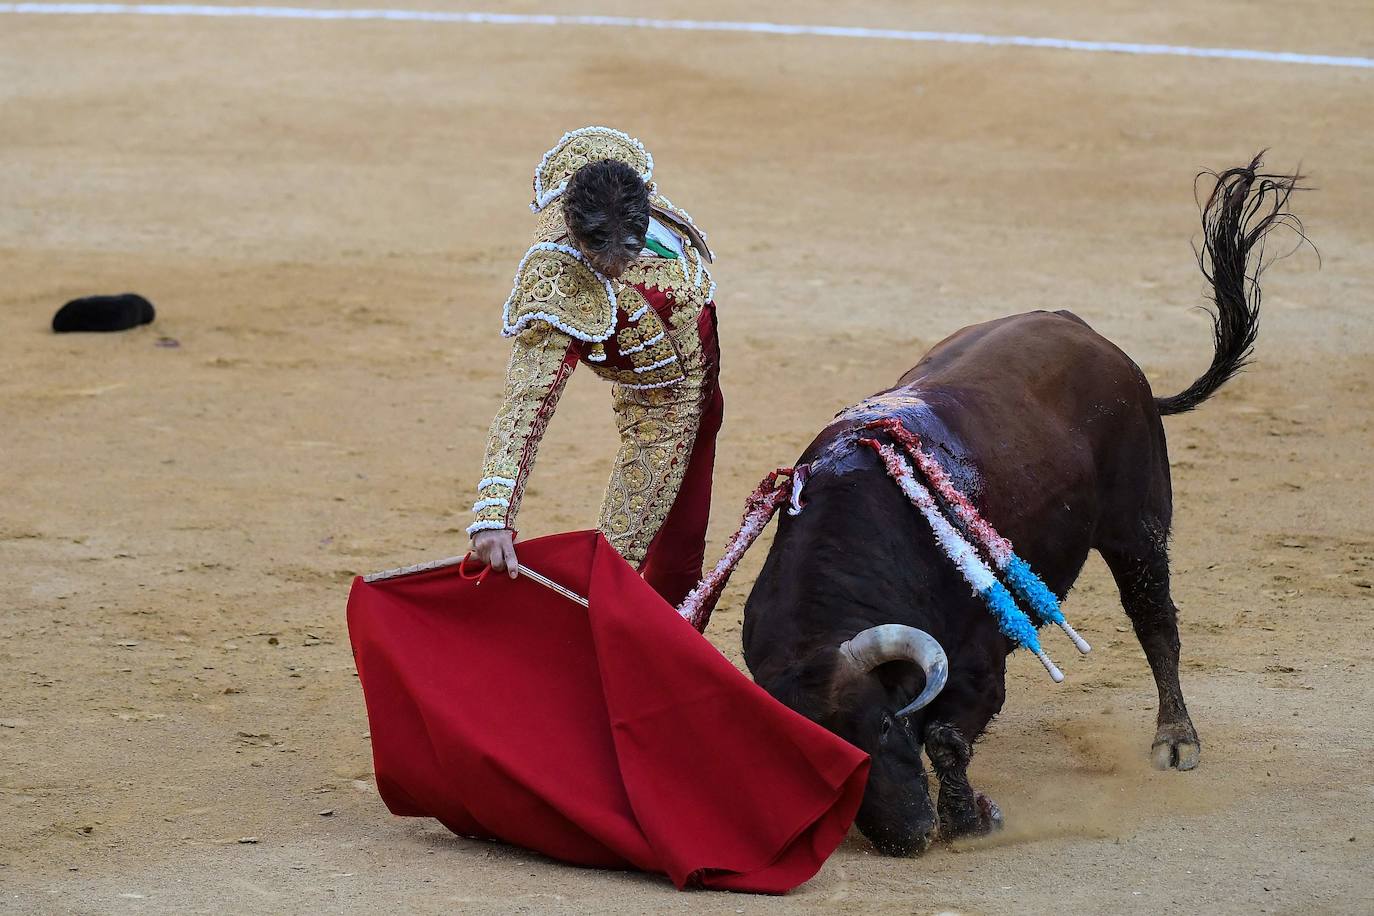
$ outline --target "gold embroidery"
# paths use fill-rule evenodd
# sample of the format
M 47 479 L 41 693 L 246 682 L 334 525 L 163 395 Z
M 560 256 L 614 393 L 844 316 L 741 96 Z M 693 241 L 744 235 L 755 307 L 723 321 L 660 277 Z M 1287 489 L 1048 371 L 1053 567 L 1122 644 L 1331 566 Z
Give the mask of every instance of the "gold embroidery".
M 592 369 L 598 376 L 620 384 L 635 386 L 663 386 L 681 381 L 684 377 L 675 347 L 657 313 L 638 290 L 632 287 L 624 287 L 618 295 L 622 309 L 630 315 L 640 314 L 637 321 L 622 326 L 616 336 L 622 354 L 630 363 L 630 369 L 592 364 Z
M 546 208 L 539 213 L 536 223 L 535 242 L 557 242 L 565 240 L 568 234 L 561 206 L 557 207 Z
M 528 474 L 534 462 L 542 433 L 558 402 L 575 362 L 567 357 L 572 339 L 541 321 L 536 321 L 515 338 L 508 367 L 505 396 L 491 424 L 482 475 L 485 485 L 479 489 L 478 500 L 505 500 L 476 510 L 476 525 L 489 527 L 513 527 Z
M 571 252 L 536 245 L 527 254 L 517 275 L 515 287 L 505 306 L 503 334 L 511 336 L 535 320 L 547 321 L 571 336 L 588 341 L 603 341 L 615 330 L 616 310 L 605 282 L 588 266 Z
M 594 367 L 594 370 L 599 377 L 623 386 L 640 388 L 661 387 L 677 384 L 687 377 L 680 367 L 680 361 L 675 356 L 671 362 L 645 372 L 636 372 L 632 370 Z
M 688 243 L 684 243 L 684 258 L 672 258 L 642 257 L 631 262 L 621 277 L 623 283 L 655 288 L 665 293 L 677 306 L 701 308 L 709 301 L 711 293 L 711 278 L 699 255 Z
M 671 333 L 674 343 L 677 348 L 684 365 L 691 365 L 699 360 L 702 349 L 702 342 L 699 334 L 697 321 L 698 313 L 693 313 L 692 322 L 688 325 L 674 328 Z
M 696 438 L 707 395 L 709 369 L 695 324 L 674 337 L 675 348 L 682 353 L 684 380 L 679 384 L 653 389 L 633 389 L 617 384 L 613 390 L 613 402 L 621 443 L 603 503 L 599 527 L 608 540 L 627 561 L 636 565 L 642 561 L 655 535 L 663 525 L 679 491 Z
M 669 228 L 682 240 L 683 258 L 641 257 L 630 262 L 620 279 L 619 306 L 628 315 L 634 314 L 644 302 L 631 287 L 638 285 L 655 288 L 667 295 L 675 307 L 671 318 L 674 328 L 694 319 L 697 311 L 711 300 L 712 279 L 701 255 L 676 227 Z M 535 243 L 566 243 L 568 234 L 561 207 L 551 207 L 539 212 L 535 233 Z M 621 349 L 625 349 L 653 336 L 656 331 L 641 336 L 637 342 L 620 342 Z M 616 333 L 619 340 L 624 333 L 623 328 Z
M 641 345 L 645 338 L 639 326 L 635 324 L 622 327 L 616 334 L 617 344 L 622 352 Z
M 635 170 L 646 183 L 652 178 L 653 159 L 639 141 L 622 132 L 604 127 L 586 127 L 564 135 L 556 146 L 547 152 L 536 169 L 534 182 L 535 198 L 533 205 L 536 210 L 542 209 L 562 192 L 573 174 L 590 163 L 609 159 L 625 163 Z
M 640 285 L 665 291 L 679 287 L 685 282 L 679 259 L 657 258 L 637 258 L 627 266 L 621 277 L 622 282 L 631 285 Z

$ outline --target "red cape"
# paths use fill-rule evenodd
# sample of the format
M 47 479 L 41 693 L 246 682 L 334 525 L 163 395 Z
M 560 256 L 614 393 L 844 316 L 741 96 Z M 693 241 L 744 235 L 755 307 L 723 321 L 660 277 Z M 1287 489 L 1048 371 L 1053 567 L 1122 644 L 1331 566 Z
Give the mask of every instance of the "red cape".
M 378 790 L 393 814 L 435 817 L 457 834 L 505 840 L 571 863 L 666 873 L 675 885 L 782 894 L 812 877 L 847 833 L 864 791 L 869 761 L 864 753 L 777 702 L 740 672 L 657 595 L 597 531 L 550 536 L 520 545 L 521 562 L 590 599 L 588 610 L 529 580 L 490 574 L 479 585 L 450 567 L 369 584 L 355 578 L 348 604 L 348 626 L 367 706 Z

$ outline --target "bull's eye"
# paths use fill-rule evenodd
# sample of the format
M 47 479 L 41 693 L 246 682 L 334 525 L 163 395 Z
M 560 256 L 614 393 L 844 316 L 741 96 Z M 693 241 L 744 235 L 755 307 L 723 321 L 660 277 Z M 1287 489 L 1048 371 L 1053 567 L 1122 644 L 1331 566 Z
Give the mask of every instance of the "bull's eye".
M 880 743 L 886 743 L 888 739 L 893 721 L 891 717 L 885 716 L 882 721 L 880 728 Z

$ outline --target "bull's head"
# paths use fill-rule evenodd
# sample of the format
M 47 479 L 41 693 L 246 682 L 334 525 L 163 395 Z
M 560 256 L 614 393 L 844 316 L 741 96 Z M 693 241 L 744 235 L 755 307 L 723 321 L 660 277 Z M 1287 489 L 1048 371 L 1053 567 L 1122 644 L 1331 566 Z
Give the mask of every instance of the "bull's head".
M 935 832 L 936 818 L 921 759 L 922 725 L 918 714 L 945 686 L 948 675 L 948 658 L 939 643 L 926 632 L 908 625 L 888 624 L 867 628 L 838 646 L 822 724 L 872 756 L 870 772 L 856 824 L 881 852 L 891 855 L 912 855 L 924 852 Z

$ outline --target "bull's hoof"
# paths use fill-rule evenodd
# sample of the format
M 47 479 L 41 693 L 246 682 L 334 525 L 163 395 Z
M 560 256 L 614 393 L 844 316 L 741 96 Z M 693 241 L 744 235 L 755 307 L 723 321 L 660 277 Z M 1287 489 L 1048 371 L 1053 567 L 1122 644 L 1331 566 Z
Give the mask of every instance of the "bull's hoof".
M 1151 759 L 1155 768 L 1160 770 L 1175 769 L 1183 771 L 1195 768 L 1199 764 L 1201 746 L 1195 730 L 1190 722 L 1163 725 L 1159 727 L 1151 748 Z
M 952 842 L 963 838 L 984 836 L 1002 829 L 1005 823 L 1000 807 L 990 798 L 981 792 L 975 792 L 972 803 L 956 812 L 947 811 L 943 812 L 939 836 L 943 842 Z
M 861 830 L 879 852 L 886 856 L 911 858 L 923 855 L 936 840 L 936 830 L 933 825 L 926 828 L 886 830 L 879 832 L 866 830 L 860 825 Z
M 917 834 L 901 840 L 891 841 L 874 841 L 874 845 L 880 853 L 887 856 L 913 858 L 923 855 L 934 842 L 934 833 L 929 834 Z
M 975 798 L 982 828 L 980 832 L 984 834 L 1000 831 L 1004 826 L 1004 818 L 1000 808 L 990 797 L 978 791 Z

